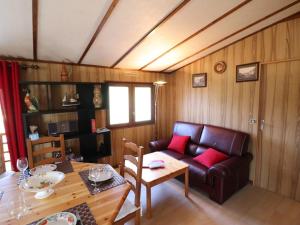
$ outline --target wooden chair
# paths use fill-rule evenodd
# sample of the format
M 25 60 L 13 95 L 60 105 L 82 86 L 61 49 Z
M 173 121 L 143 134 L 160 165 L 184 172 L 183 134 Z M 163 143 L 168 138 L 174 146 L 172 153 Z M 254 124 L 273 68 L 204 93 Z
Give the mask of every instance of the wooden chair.
M 27 146 L 27 151 L 28 155 L 29 167 L 32 168 L 36 166 L 51 163 L 60 162 L 65 160 L 65 149 L 64 136 L 62 133 L 60 136 L 56 137 L 49 136 L 45 137 L 42 137 L 37 140 L 32 141 L 28 138 L 26 142 Z M 50 153 L 50 157 L 44 157 L 43 159 L 39 159 L 43 156 Z M 53 154 L 57 153 L 55 152 L 60 152 L 59 156 L 55 157 Z M 56 148 L 55 143 L 59 142 L 61 146 L 57 147 Z M 38 159 L 37 162 L 33 162 L 35 157 L 39 158 Z M 38 146 L 40 145 L 42 147 L 38 149 L 33 149 Z M 52 145 L 46 147 L 41 145 L 46 145 L 44 144 L 48 144 Z
M 143 147 L 141 146 L 138 147 L 135 143 L 129 142 L 123 137 L 122 159 L 120 165 L 120 173 L 127 181 L 130 184 L 131 188 L 135 195 L 135 201 L 133 205 L 127 198 L 121 208 L 113 224 L 123 224 L 131 219 L 135 218 L 135 225 L 140 225 L 140 217 L 141 211 L 140 207 L 141 185 L 142 174 L 143 158 Z M 132 155 L 125 155 L 125 150 L 131 151 L 137 154 L 137 158 Z M 136 168 L 134 169 L 129 168 L 125 163 L 126 160 L 130 162 Z M 129 180 L 125 178 L 125 173 L 127 174 L 135 180 L 135 184 Z

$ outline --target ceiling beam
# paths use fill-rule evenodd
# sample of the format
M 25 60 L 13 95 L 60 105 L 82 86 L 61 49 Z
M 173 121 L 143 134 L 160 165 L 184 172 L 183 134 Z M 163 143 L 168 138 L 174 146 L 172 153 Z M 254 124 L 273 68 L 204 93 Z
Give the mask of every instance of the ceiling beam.
M 246 0 L 236 6 L 230 10 L 226 12 L 226 13 L 219 17 L 215 20 L 208 24 L 204 27 L 194 33 L 172 47 L 166 51 L 161 54 L 157 57 L 146 64 L 139 69 L 140 70 L 142 70 L 157 60 L 173 50 L 174 49 L 188 41 L 197 35 L 201 33 L 219 21 L 223 19 L 243 6 L 248 3 L 252 1 L 253 0 Z
M 173 10 L 166 16 L 161 20 L 153 27 L 140 39 L 130 48 L 111 66 L 112 68 L 117 66 L 129 53 L 146 39 L 154 30 L 158 28 L 166 22 L 182 8 L 189 2 L 192 0 L 185 0 L 182 2 Z
M 32 21 L 33 37 L 33 56 L 34 60 L 37 60 L 37 49 L 38 33 L 38 0 L 32 0 Z
M 240 29 L 229 35 L 221 39 L 214 43 L 209 45 L 206 47 L 179 61 L 175 63 L 160 71 L 161 72 L 165 72 L 169 69 L 178 64 L 200 53 L 206 50 L 235 35 L 257 24 L 275 15 L 276 14 L 289 8 L 300 2 L 300 0 L 296 0 L 288 5 L 258 20 L 250 24 L 245 27 Z M 203 57 L 201 57 L 193 61 L 194 62 Z M 178 69 L 185 67 L 183 66 L 179 68 Z M 259 31 L 254 32 L 255 33 Z
M 199 34 L 206 30 L 213 25 L 223 19 L 227 16 L 234 12 L 243 6 L 252 1 L 253 0 L 246 0 L 236 6 L 221 16 L 194 33 L 182 41 L 178 43 L 163 53 L 158 56 L 154 59 L 149 62 L 140 68 L 139 70 L 142 70 L 148 66 L 174 49 L 178 47 L 194 37 Z
M 37 63 L 56 64 L 61 64 L 75 66 L 93 67 L 98 68 L 109 70 L 114 70 L 128 72 L 148 72 L 157 74 L 161 74 L 159 72 L 155 71 L 149 71 L 145 70 L 143 71 L 139 71 L 135 69 L 114 68 L 112 68 L 107 66 L 103 66 L 91 64 L 81 64 L 70 62 L 57 61 L 49 60 L 37 60 L 19 57 L 12 57 L 8 56 L 0 55 L 0 60 L 13 61 L 17 61 L 28 62 Z M 165 73 L 168 74 L 170 73 Z M 163 71 L 162 73 L 164 73 Z
M 277 21 L 252 33 L 233 42 L 228 44 L 221 48 L 222 49 L 223 49 L 238 42 L 255 34 L 271 27 L 282 22 L 287 22 L 287 21 L 295 19 L 300 18 L 300 12 L 298 12 L 292 15 L 282 19 L 282 20 Z M 191 64 L 207 56 L 202 56 L 204 57 L 201 57 L 192 61 L 185 65 L 172 71 L 167 72 L 163 72 L 163 73 L 170 74 L 177 71 L 178 70 L 182 69 L 182 68 Z M 209 54 L 209 55 L 213 54 L 219 51 L 221 49 L 218 49 L 214 51 L 210 53 Z M 293 59 L 288 59 L 288 61 L 300 60 L 297 58 L 291 58 Z M 260 63 L 264 63 L 266 62 L 262 62 Z
M 120 0 L 113 0 L 110 6 L 105 15 L 98 26 L 95 32 L 86 48 L 83 53 L 78 62 L 78 64 L 80 64 L 86 55 L 92 45 L 103 28 L 105 24 L 108 20 L 112 13 L 119 1 Z

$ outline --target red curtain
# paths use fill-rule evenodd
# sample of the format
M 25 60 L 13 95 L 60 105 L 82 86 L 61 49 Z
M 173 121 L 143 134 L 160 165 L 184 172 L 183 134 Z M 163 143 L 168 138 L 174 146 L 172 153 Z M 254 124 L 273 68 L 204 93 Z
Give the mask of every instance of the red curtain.
M 26 157 L 26 152 L 24 138 L 24 133 L 22 120 L 21 113 L 21 104 L 19 90 L 19 76 L 20 78 L 19 64 L 16 62 L 9 63 L 4 61 L 0 61 L 0 102 L 2 109 L 3 114 L 4 124 L 11 161 L 13 171 L 17 171 L 16 162 L 19 157 Z

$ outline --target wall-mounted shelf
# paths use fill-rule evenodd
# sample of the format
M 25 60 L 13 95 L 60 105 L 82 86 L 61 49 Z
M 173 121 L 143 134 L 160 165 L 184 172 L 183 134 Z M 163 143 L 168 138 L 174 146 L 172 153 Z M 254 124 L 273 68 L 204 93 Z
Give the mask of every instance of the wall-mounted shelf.
M 68 81 L 62 82 L 64 81 L 32 81 L 22 80 L 18 82 L 20 83 L 18 84 L 23 85 L 77 85 L 81 84 L 86 85 L 100 85 L 105 84 L 102 82 L 82 82 Z
M 92 119 L 96 119 L 96 112 L 100 110 L 106 110 L 107 86 L 105 83 L 95 82 L 75 82 L 71 81 L 67 82 L 47 81 L 19 81 L 20 87 L 21 99 L 24 99 L 27 90 L 29 89 L 31 96 L 36 96 L 40 104 L 39 111 L 28 113 L 24 103 L 22 100 L 22 106 L 23 110 L 22 115 L 26 138 L 28 138 L 29 130 L 29 125 L 36 125 L 42 130 L 39 130 L 41 136 L 44 135 L 48 135 L 47 127 L 49 122 L 59 122 L 63 120 L 77 120 L 78 124 L 78 132 L 65 133 L 65 140 L 74 139 L 78 139 L 80 152 L 86 162 L 96 162 L 98 158 L 111 155 L 111 132 L 107 129 L 97 133 L 92 133 L 91 122 Z M 79 106 L 62 107 L 62 99 L 65 93 L 79 94 Z M 101 84 L 102 108 L 95 108 L 93 103 L 94 91 L 94 87 Z
M 94 111 L 101 110 L 106 110 L 106 109 L 102 107 L 103 108 L 89 108 L 91 109 L 85 108 L 66 108 L 50 110 L 40 110 L 36 112 L 24 113 L 22 113 L 23 116 L 28 117 L 41 115 L 46 114 L 52 114 L 63 113 L 76 112 L 80 110 L 96 110 Z

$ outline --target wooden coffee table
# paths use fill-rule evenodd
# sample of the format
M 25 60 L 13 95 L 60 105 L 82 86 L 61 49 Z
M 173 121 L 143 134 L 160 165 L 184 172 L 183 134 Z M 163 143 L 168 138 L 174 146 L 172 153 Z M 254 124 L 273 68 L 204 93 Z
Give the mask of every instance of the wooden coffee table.
M 152 217 L 151 208 L 151 188 L 166 181 L 176 177 L 182 174 L 185 174 L 185 196 L 188 197 L 189 185 L 189 174 L 188 165 L 185 163 L 175 159 L 172 157 L 162 152 L 152 152 L 154 153 L 145 154 L 143 158 L 143 165 L 147 166 L 150 161 L 155 160 L 163 160 L 165 163 L 165 168 L 155 169 L 143 168 L 142 175 L 142 183 L 145 185 L 147 194 L 147 217 L 150 218 Z

